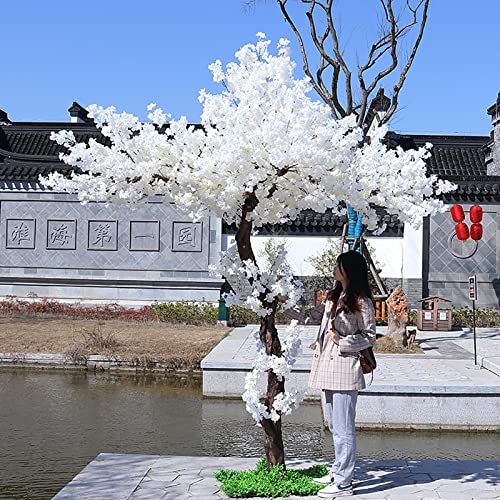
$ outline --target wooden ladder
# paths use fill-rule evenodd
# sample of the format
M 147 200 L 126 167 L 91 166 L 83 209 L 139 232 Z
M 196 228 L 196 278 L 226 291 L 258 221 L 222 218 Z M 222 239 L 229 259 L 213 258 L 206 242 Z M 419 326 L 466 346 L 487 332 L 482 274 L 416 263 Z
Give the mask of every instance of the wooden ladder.
M 383 282 L 375 266 L 365 242 L 364 235 L 364 228 L 359 238 L 351 238 L 347 237 L 348 223 L 345 223 L 343 228 L 341 246 L 340 251 L 342 252 L 350 250 L 357 250 L 358 246 L 360 247 L 360 252 L 365 258 L 376 283 L 378 288 L 378 294 L 375 295 L 375 298 L 381 297 L 388 298 L 388 291 Z M 349 244 L 352 244 L 352 248 L 349 248 Z

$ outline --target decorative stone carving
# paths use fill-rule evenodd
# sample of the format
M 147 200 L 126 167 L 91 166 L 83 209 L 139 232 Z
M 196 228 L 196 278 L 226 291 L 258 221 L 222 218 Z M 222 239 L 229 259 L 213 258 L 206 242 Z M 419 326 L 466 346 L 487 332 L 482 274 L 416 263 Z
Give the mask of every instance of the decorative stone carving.
M 6 219 L 6 249 L 35 249 L 36 229 L 36 223 L 35 219 Z
M 406 344 L 406 328 L 409 320 L 408 313 L 408 301 L 402 288 L 398 286 L 390 295 L 386 302 L 388 307 L 388 323 L 387 336 L 393 339 L 398 346 L 402 346 Z
M 160 252 L 160 221 L 130 221 L 130 244 L 129 248 L 131 251 Z
M 105 251 L 117 251 L 118 247 L 118 221 L 114 220 L 88 220 L 88 250 Z
M 47 242 L 46 247 L 47 249 L 66 250 L 76 250 L 76 234 L 77 220 L 48 220 L 47 222 Z
M 192 223 L 194 222 L 173 222 L 172 231 L 173 238 L 172 245 L 172 252 L 202 252 L 202 223 L 200 222 Z

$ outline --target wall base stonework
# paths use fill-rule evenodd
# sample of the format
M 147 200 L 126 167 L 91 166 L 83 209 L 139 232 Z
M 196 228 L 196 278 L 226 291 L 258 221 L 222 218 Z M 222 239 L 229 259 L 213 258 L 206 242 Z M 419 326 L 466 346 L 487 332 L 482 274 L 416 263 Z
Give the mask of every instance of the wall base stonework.
M 162 282 L 130 281 L 122 283 L 92 280 L 60 281 L 56 283 L 49 281 L 31 282 L 27 280 L 22 282 L 0 283 L 0 296 L 14 296 L 21 299 L 47 298 L 64 302 L 76 302 L 84 304 L 115 303 L 134 307 L 148 305 L 154 302 L 184 301 L 195 301 L 218 302 L 223 281 L 219 279 L 207 279 L 203 280 L 166 280 Z
M 439 282 L 429 281 L 429 289 L 430 295 L 438 295 L 451 301 L 453 306 L 457 308 L 468 307 L 472 307 L 472 302 L 469 297 L 469 288 L 468 281 L 463 281 L 459 282 L 451 279 L 448 281 L 441 281 Z M 476 307 L 485 307 L 500 308 L 500 279 L 495 279 L 490 282 L 483 282 L 478 279 L 477 284 L 477 293 Z
M 422 297 L 422 279 L 411 279 L 391 278 L 381 277 L 388 290 L 393 290 L 398 286 L 402 286 L 408 299 L 410 308 L 416 308 L 420 307 L 420 303 L 418 302 Z M 328 288 L 328 280 L 322 281 L 316 277 L 308 276 L 301 276 L 296 278 L 304 284 L 304 294 L 302 302 L 303 304 L 308 305 L 312 304 L 314 300 L 314 290 Z

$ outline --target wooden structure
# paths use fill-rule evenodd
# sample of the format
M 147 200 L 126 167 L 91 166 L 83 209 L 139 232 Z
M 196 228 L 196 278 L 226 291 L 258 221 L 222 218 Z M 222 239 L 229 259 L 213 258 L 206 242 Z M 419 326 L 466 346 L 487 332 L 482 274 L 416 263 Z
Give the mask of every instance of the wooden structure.
M 378 293 L 374 294 L 376 299 L 387 299 L 389 295 L 388 291 L 379 275 L 365 242 L 364 237 L 364 229 L 359 238 L 350 238 L 347 236 L 348 224 L 344 224 L 340 249 L 341 253 L 348 250 L 357 250 L 359 246 L 360 253 L 365 257 L 366 261 L 378 288 Z M 344 248 L 347 244 L 347 249 Z
M 436 296 L 421 299 L 422 307 L 418 312 L 417 317 L 417 328 L 420 330 L 425 330 L 452 331 L 452 318 L 451 301 Z
M 382 321 L 387 322 L 388 319 L 387 314 L 387 309 L 386 298 L 384 298 L 374 297 L 375 303 L 375 312 L 376 320 L 378 321 Z
M 378 272 L 364 240 L 364 230 L 359 238 L 349 238 L 347 235 L 348 227 L 348 223 L 345 223 L 343 228 L 340 251 L 342 253 L 349 250 L 359 250 L 366 260 L 371 273 L 376 283 L 378 290 L 374 295 L 376 318 L 377 321 L 387 321 L 387 308 L 386 301 L 389 295 L 388 291 L 383 282 Z M 322 303 L 326 295 L 326 291 L 320 290 L 314 290 L 314 307 Z

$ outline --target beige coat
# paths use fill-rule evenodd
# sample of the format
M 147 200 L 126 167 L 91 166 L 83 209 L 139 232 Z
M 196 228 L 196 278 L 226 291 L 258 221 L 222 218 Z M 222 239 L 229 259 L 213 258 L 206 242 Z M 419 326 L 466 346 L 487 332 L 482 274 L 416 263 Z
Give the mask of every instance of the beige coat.
M 347 390 L 360 390 L 366 387 L 359 359 L 359 351 L 374 345 L 376 338 L 376 331 L 375 310 L 370 299 L 361 299 L 361 308 L 359 312 L 349 313 L 341 310 L 343 293 L 340 298 L 335 317 L 330 323 L 327 333 L 322 337 L 333 303 L 327 300 L 321 324 L 316 341 L 316 348 L 313 359 L 309 380 L 309 387 L 321 390 L 326 389 L 338 391 Z

